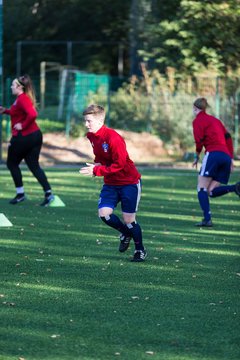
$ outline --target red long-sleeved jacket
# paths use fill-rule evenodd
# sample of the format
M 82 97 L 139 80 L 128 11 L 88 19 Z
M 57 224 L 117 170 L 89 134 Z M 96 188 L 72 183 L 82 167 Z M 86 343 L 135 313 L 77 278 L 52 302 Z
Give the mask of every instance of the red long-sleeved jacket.
M 24 93 L 22 93 L 22 94 L 18 96 L 13 104 L 10 109 L 7 109 L 3 112 L 11 116 L 11 122 L 12 136 L 17 136 L 19 131 L 19 130 L 14 129 L 14 125 L 18 123 L 22 123 L 22 128 L 21 132 L 23 136 L 25 136 L 39 130 L 39 128 L 36 122 L 36 118 L 38 114 L 31 101 L 29 97 Z
M 196 117 L 193 122 L 193 133 L 196 145 L 196 151 L 199 155 L 204 147 L 206 152 L 219 151 L 226 153 L 233 158 L 233 144 L 231 136 L 226 129 L 220 120 L 210 115 L 203 111 L 201 111 Z
M 124 139 L 114 130 L 106 127 L 104 124 L 96 133 L 92 133 L 88 132 L 87 137 L 90 141 L 92 145 L 95 158 L 94 162 L 102 165 L 94 167 L 94 176 L 104 176 L 104 183 L 110 185 L 118 185 L 137 184 L 141 176 L 137 170 L 133 162 L 129 157 Z

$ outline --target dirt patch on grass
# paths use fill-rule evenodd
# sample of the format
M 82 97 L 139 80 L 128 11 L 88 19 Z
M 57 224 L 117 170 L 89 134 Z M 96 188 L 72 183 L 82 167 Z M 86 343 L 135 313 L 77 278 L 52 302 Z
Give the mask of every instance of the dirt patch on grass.
M 93 154 L 91 145 L 86 137 L 82 137 L 75 139 L 67 139 L 65 134 L 57 133 L 44 134 L 44 143 L 42 148 L 40 160 L 42 164 L 52 165 L 57 164 L 79 164 L 84 162 L 93 160 Z M 142 134 L 121 130 L 116 131 L 125 139 L 130 157 L 135 163 L 157 163 L 169 160 L 168 152 L 164 149 L 163 143 L 157 136 L 151 135 L 148 133 L 140 133 Z

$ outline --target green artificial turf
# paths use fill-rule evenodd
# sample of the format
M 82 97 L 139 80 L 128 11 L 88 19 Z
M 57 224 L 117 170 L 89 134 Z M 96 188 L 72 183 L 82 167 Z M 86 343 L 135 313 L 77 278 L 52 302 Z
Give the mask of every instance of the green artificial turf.
M 101 222 L 97 216 L 97 202 L 102 179 L 82 177 L 76 169 L 45 169 L 54 191 L 67 206 L 62 207 L 41 208 L 42 192 L 37 182 L 27 170 L 23 171 L 25 190 L 29 200 L 15 206 L 9 205 L 7 201 L 14 196 L 14 188 L 8 170 L 0 169 L 0 210 L 12 223 L 13 227 L 0 227 L 1 264 L 0 315 L 1 328 L 0 345 L 0 360 L 24 359 L 29 360 L 96 360 L 117 359 L 136 360 L 143 359 L 176 360 L 240 360 L 239 297 L 240 264 L 239 259 L 240 223 L 240 200 L 234 193 L 211 200 L 214 226 L 211 230 L 194 228 L 194 223 L 202 218 L 197 200 L 196 189 L 196 172 L 189 170 L 146 169 L 142 168 L 143 189 L 138 218 L 143 230 L 144 242 L 149 254 L 145 263 L 133 263 L 129 261 L 133 253 L 133 244 L 125 254 L 118 253 L 118 237 L 116 232 Z M 240 173 L 236 172 L 232 175 L 231 182 L 239 181 Z

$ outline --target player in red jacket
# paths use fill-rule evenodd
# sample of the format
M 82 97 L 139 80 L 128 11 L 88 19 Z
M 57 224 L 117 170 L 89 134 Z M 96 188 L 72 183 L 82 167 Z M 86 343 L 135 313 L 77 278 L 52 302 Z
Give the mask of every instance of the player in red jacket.
M 217 197 L 234 191 L 238 195 L 240 195 L 240 182 L 233 185 L 220 186 L 220 184 L 227 184 L 229 180 L 230 174 L 233 169 L 233 145 L 231 136 L 220 120 L 206 113 L 208 105 L 206 98 L 198 98 L 193 105 L 193 111 L 196 117 L 193 122 L 193 133 L 196 145 L 196 154 L 193 166 L 197 167 L 198 160 L 203 147 L 205 148 L 205 156 L 204 156 L 198 178 L 198 198 L 200 206 L 203 212 L 204 217 L 202 221 L 196 224 L 196 226 L 212 227 L 212 224 L 209 197 Z
M 106 127 L 104 124 L 105 116 L 105 112 L 104 108 L 98 105 L 90 105 L 83 113 L 85 124 L 88 130 L 87 136 L 92 146 L 95 157 L 94 164 L 88 164 L 80 169 L 80 174 L 91 176 L 104 176 L 104 184 L 101 191 L 98 206 L 98 212 L 99 216 L 104 223 L 120 232 L 120 240 L 119 251 L 123 252 L 127 250 L 131 239 L 134 239 L 135 249 L 134 255 L 131 261 L 137 262 L 141 262 L 145 260 L 147 253 L 143 246 L 141 226 L 136 221 L 136 215 L 141 193 L 141 175 L 137 170 L 133 162 L 129 157 L 124 139 L 114 130 Z M 123 222 L 113 212 L 119 202 L 121 203 Z
M 12 135 L 8 149 L 7 166 L 11 173 L 16 189 L 16 195 L 10 202 L 10 204 L 18 204 L 26 199 L 23 186 L 22 175 L 19 165 L 23 159 L 24 159 L 28 167 L 41 185 L 45 194 L 44 200 L 41 204 L 41 206 L 48 206 L 54 199 L 50 185 L 44 172 L 39 165 L 39 156 L 42 144 L 42 134 L 36 122 L 37 115 L 35 93 L 31 79 L 27 74 L 18 78 L 14 79 L 11 86 L 12 93 L 17 98 L 9 110 L 1 106 L 0 107 L 0 113 L 10 115 L 11 119 L 11 123 Z

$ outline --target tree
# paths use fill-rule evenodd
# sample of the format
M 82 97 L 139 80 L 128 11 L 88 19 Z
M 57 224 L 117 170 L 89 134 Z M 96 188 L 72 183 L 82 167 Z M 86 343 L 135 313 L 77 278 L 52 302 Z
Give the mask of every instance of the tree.
M 99 42 L 99 45 L 93 44 L 75 46 L 73 50 L 73 58 L 74 64 L 84 70 L 117 74 L 117 64 L 118 46 L 113 44 L 120 42 L 126 43 L 128 39 L 129 19 L 128 21 L 129 7 L 129 2 L 117 0 L 113 2 L 108 0 L 95 0 L 15 0 L 13 1 L 4 1 L 4 60 L 5 76 L 12 76 L 16 71 L 16 45 L 17 41 L 28 40 L 46 40 L 44 41 L 71 40 L 76 41 L 83 40 Z M 25 46 L 23 56 L 24 60 L 23 67 L 23 71 L 35 74 L 39 72 L 39 64 L 41 60 L 56 61 L 66 64 L 66 47 L 57 46 L 35 47 Z
M 157 68 L 162 72 L 166 71 L 167 67 L 173 67 L 180 73 L 195 74 L 205 67 L 212 68 L 221 73 L 237 68 L 240 64 L 240 0 L 205 0 L 133 0 L 129 1 L 115 0 L 44 0 L 15 0 L 13 1 L 4 1 L 4 64 L 5 76 L 12 76 L 16 71 L 16 42 L 24 40 L 45 40 L 49 41 L 64 40 L 83 40 L 99 42 L 82 46 L 74 46 L 73 53 L 73 64 L 83 70 L 109 73 L 113 75 L 117 75 L 117 63 L 118 47 L 112 43 L 124 43 L 124 53 L 125 75 L 139 72 L 139 63 L 143 60 L 147 62 L 150 69 Z M 25 46 L 23 55 L 24 65 L 23 70 L 35 74 L 39 72 L 39 61 L 56 61 L 66 65 L 66 47 L 57 46 L 35 47 Z
M 175 16 L 163 19 L 156 24 L 152 17 L 149 21 L 144 35 L 145 41 L 144 46 L 140 52 L 146 61 L 151 62 L 162 71 L 165 71 L 167 67 L 171 66 L 177 69 L 179 73 L 184 73 L 197 74 L 202 69 L 207 67 L 213 69 L 221 74 L 229 70 L 235 70 L 240 64 L 240 44 L 239 40 L 240 32 L 240 1 L 236 0 L 222 1 L 223 0 L 203 1 L 199 1 L 181 0 L 179 5 L 175 2 L 175 8 L 177 11 Z M 161 5 L 159 1 L 158 8 Z

